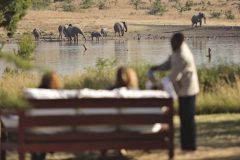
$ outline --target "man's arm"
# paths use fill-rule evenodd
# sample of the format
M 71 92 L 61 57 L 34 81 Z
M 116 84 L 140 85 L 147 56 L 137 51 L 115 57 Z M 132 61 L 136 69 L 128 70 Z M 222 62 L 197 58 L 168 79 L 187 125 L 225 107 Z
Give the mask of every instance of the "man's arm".
M 153 66 L 149 69 L 148 74 L 148 76 L 149 80 L 153 82 L 154 83 L 158 82 L 157 81 L 154 76 L 154 72 L 157 71 L 163 71 L 170 70 L 171 66 L 171 56 L 169 56 L 169 58 L 163 63 L 159 65 Z

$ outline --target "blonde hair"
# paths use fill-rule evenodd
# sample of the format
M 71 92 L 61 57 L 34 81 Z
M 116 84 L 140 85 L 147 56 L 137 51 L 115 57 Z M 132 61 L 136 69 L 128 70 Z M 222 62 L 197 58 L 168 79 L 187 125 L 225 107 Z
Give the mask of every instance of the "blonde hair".
M 130 89 L 138 89 L 138 78 L 136 72 L 132 68 L 128 67 L 120 67 L 117 72 L 115 87 L 116 88 L 122 87 L 126 87 Z
M 62 86 L 60 79 L 57 73 L 55 72 L 46 72 L 43 76 L 41 80 L 41 84 L 40 84 L 39 88 L 43 88 L 56 89 L 60 89 Z

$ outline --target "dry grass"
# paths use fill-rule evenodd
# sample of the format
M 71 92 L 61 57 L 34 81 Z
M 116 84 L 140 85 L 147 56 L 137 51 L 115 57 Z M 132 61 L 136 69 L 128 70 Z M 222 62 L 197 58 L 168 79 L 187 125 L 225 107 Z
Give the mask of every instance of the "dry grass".
M 112 28 L 114 22 L 124 20 L 128 22 L 129 26 L 129 31 L 133 32 L 137 30 L 144 30 L 148 29 L 143 25 L 191 25 L 191 20 L 192 15 L 197 14 L 199 11 L 203 11 L 208 18 L 211 12 L 223 12 L 227 10 L 231 9 L 236 18 L 233 20 L 228 20 L 223 17 L 219 19 L 207 19 L 207 25 L 209 26 L 213 25 L 222 26 L 238 26 L 239 24 L 240 17 L 236 8 L 237 7 L 232 6 L 230 1 L 223 5 L 221 5 L 225 2 L 220 2 L 216 0 L 210 1 L 212 5 L 207 5 L 207 1 L 204 1 L 205 5 L 199 5 L 195 6 L 189 11 L 184 12 L 181 14 L 175 9 L 171 6 L 175 5 L 172 1 L 170 4 L 167 0 L 163 1 L 167 6 L 168 11 L 162 16 L 156 16 L 147 14 L 148 10 L 144 9 L 135 10 L 129 3 L 129 0 L 120 0 L 115 7 L 111 1 L 108 3 L 112 6 L 108 9 L 100 10 L 97 8 L 93 8 L 76 12 L 48 11 L 35 11 L 29 10 L 27 14 L 19 24 L 17 33 L 31 32 L 33 28 L 37 27 L 41 29 L 46 32 L 57 33 L 57 28 L 59 24 L 67 24 L 71 23 L 82 28 L 85 32 L 89 32 L 94 30 L 98 30 L 102 27 Z M 150 6 L 150 2 L 148 0 L 144 0 L 145 4 L 141 8 L 146 8 Z M 141 24 L 144 26 L 135 26 L 132 24 Z M 205 6 L 206 9 L 201 7 Z M 196 10 L 200 8 L 200 10 Z

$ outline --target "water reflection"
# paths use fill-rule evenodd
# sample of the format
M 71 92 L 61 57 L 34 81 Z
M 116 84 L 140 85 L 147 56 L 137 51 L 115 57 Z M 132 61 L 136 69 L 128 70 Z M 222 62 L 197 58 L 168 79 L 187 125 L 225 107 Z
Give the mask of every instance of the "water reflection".
M 38 42 L 35 52 L 35 63 L 39 68 L 43 69 L 47 68 L 55 70 L 62 74 L 71 74 L 76 72 L 80 72 L 86 68 L 94 66 L 98 58 L 116 59 L 118 65 L 134 64 L 138 63 L 159 64 L 166 60 L 169 54 L 171 54 L 171 49 L 169 39 L 147 40 L 123 40 L 119 39 L 115 40 L 101 40 L 99 41 L 87 41 L 86 44 L 87 50 L 85 50 L 81 43 L 57 42 Z M 211 67 L 220 64 L 240 64 L 240 56 L 239 52 L 240 48 L 239 42 L 240 38 L 232 38 L 202 39 L 192 38 L 187 39 L 188 44 L 193 53 L 196 63 L 198 67 Z M 5 51 L 9 51 L 17 48 L 17 44 L 6 44 L 3 49 Z M 207 58 L 208 48 L 211 48 L 211 58 Z M 4 66 L 6 64 L 0 64 Z
M 114 50 L 116 61 L 119 65 L 127 65 L 128 63 L 128 41 L 122 40 L 115 40 L 114 43 Z

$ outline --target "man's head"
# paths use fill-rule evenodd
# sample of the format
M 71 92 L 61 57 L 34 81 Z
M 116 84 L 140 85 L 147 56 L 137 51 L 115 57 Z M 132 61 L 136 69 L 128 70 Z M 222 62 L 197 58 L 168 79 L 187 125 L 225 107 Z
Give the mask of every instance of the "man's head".
M 173 35 L 171 39 L 171 44 L 173 51 L 175 51 L 179 49 L 182 44 L 184 40 L 184 35 L 181 33 L 177 33 Z

